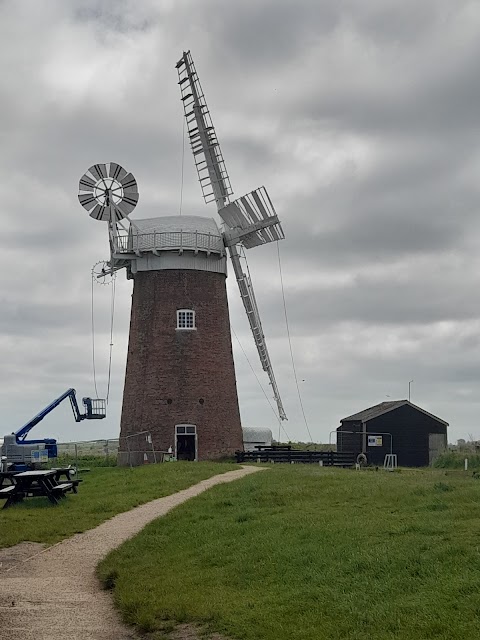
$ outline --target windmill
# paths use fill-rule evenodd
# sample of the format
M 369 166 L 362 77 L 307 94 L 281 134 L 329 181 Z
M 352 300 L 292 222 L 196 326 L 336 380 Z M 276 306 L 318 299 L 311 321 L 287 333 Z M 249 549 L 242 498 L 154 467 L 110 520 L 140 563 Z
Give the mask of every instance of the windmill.
M 284 238 L 280 223 L 265 188 L 261 187 L 236 200 L 230 200 L 233 192 L 215 131 L 190 52 L 185 52 L 176 66 L 188 133 L 205 203 L 215 202 L 222 224 L 222 231 L 213 218 L 180 215 L 131 220 L 128 228 L 123 222 L 139 200 L 134 177 L 117 164 L 93 165 L 80 181 L 79 200 L 94 218 L 108 222 L 111 254 L 109 268 L 111 272 L 126 267 L 127 277 L 134 281 L 126 375 L 122 409 L 119 462 L 127 463 L 127 441 L 132 442 L 135 435 L 150 432 L 155 449 L 167 451 L 171 446 L 178 459 L 212 459 L 231 454 L 243 447 L 241 426 L 232 350 L 226 286 L 227 251 L 230 257 L 242 300 L 262 365 L 269 378 L 280 419 L 286 418 L 268 352 L 250 276 L 241 268 L 245 250 Z M 139 451 L 138 461 L 143 461 L 143 453 Z

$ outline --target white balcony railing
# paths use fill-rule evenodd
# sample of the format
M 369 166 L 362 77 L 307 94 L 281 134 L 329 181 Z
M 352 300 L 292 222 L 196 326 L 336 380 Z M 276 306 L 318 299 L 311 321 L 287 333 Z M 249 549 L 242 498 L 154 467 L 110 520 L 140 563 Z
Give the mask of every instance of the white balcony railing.
M 114 239 L 115 245 L 115 252 L 122 254 L 137 253 L 147 251 L 155 252 L 165 250 L 186 251 L 200 251 L 209 253 L 213 252 L 223 255 L 225 251 L 223 240 L 220 236 L 205 233 L 195 232 L 180 232 L 154 232 L 138 234 L 134 233 L 128 234 L 117 234 Z

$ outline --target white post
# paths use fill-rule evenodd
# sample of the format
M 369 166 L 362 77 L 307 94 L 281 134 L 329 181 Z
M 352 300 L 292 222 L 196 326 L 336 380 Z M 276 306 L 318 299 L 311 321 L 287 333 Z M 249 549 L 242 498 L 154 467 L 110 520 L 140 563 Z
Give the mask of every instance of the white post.
M 464 465 L 464 470 L 467 471 L 468 469 L 468 458 L 465 458 Z

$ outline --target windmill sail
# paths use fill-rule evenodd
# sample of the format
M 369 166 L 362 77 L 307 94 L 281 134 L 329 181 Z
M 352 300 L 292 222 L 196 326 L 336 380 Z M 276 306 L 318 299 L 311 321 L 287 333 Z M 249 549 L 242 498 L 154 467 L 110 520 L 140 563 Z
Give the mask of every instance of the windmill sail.
M 244 273 L 241 265 L 240 258 L 236 245 L 232 245 L 229 249 L 235 274 L 240 291 L 242 301 L 245 308 L 251 329 L 263 369 L 268 375 L 281 420 L 287 419 L 280 396 L 269 355 L 262 327 L 259 313 L 255 298 L 253 287 L 249 276 Z
M 284 238 L 283 230 L 265 188 L 262 187 L 240 198 L 220 209 L 218 213 L 230 229 L 226 234 L 228 244 L 241 241 L 246 249 L 282 239 Z
M 262 187 L 230 203 L 229 198 L 233 193 L 218 140 L 190 52 L 185 52 L 177 64 L 178 75 L 188 134 L 204 199 L 206 203 L 215 201 L 219 215 L 225 224 L 224 240 L 229 251 L 243 304 L 246 312 L 263 369 L 268 373 L 279 415 L 282 420 L 286 418 L 270 359 L 250 278 L 243 272 L 237 247 L 240 243 L 247 249 L 284 238 L 284 234 L 277 216 L 266 190 Z
M 183 103 L 188 134 L 194 158 L 203 195 L 206 203 L 215 201 L 218 207 L 222 207 L 232 193 L 230 182 L 216 134 L 190 52 L 185 52 L 176 66 L 178 73 L 181 92 L 181 99 Z

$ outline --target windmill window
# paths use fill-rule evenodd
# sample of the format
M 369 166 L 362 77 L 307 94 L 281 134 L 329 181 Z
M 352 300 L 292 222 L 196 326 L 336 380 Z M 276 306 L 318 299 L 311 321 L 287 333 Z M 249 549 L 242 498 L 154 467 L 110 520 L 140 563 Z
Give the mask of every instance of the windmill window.
M 176 425 L 176 434 L 179 435 L 196 435 L 196 426 L 194 425 Z
M 177 310 L 177 329 L 182 330 L 196 330 L 195 321 L 195 311 L 191 310 L 183 309 L 179 309 L 181 310 Z

